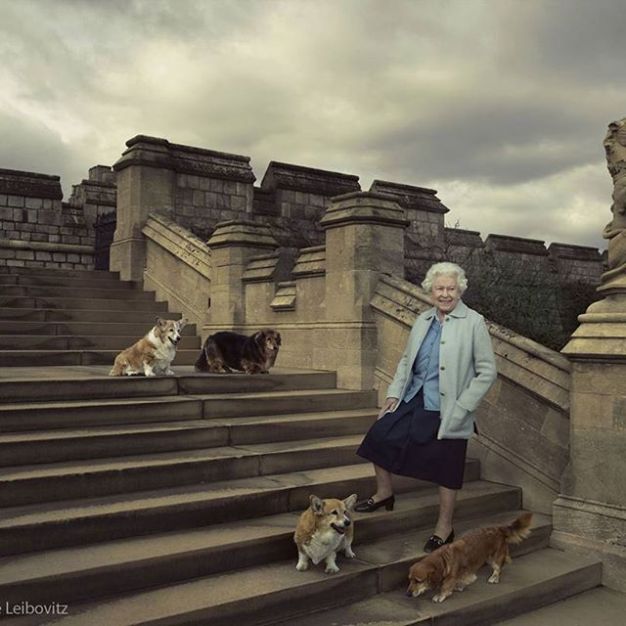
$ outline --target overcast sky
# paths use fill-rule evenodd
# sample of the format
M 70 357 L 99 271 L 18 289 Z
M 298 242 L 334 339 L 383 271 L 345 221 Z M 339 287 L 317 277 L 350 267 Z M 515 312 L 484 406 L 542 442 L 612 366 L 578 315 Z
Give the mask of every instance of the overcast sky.
M 156 135 L 174 142 L 248 155 L 259 183 L 270 159 L 359 175 L 363 190 L 376 178 L 434 188 L 449 209 L 448 225 L 494 233 L 605 247 L 599 234 L 609 219 L 611 183 L 601 143 L 609 122 L 626 116 L 626 5 L 618 0 L 47 0 L 0 0 L 0 166 L 61 175 L 65 198 L 93 164 L 111 164 L 119 158 L 126 140 L 137 134 Z

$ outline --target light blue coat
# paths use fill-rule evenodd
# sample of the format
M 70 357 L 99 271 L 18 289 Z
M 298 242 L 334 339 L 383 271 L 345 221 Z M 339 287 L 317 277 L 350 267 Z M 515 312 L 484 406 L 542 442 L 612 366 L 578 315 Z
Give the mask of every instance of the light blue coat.
M 474 433 L 474 411 L 497 377 L 495 361 L 490 335 L 482 316 L 459 301 L 454 310 L 447 314 L 443 325 L 440 346 L 440 361 L 439 380 L 441 424 L 438 433 L 438 438 L 467 439 Z M 409 335 L 406 348 L 398 364 L 393 380 L 388 388 L 387 397 L 403 398 L 412 380 L 412 366 L 421 344 L 436 313 L 436 308 L 432 307 L 418 316 Z

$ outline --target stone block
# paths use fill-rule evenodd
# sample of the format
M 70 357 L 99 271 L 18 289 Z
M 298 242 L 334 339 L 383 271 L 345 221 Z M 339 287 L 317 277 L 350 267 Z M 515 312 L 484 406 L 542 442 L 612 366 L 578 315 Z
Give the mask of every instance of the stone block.
M 0 207 L 8 205 L 7 204 L 8 198 L 7 194 L 0 194 Z
M 26 266 L 26 262 L 24 260 L 10 259 L 6 261 L 6 265 L 10 267 L 24 267 Z
M 43 206 L 43 199 L 41 198 L 26 198 L 25 201 L 25 208 L 30 209 L 41 209 Z
M 37 260 L 44 261 L 51 261 L 52 259 L 52 255 L 50 252 L 46 251 L 36 251 L 35 253 L 35 257 Z
M 64 253 L 58 252 L 54 252 L 53 255 L 53 260 L 57 262 L 64 262 L 66 259 L 66 254 Z
M 9 206 L 17 208 L 23 208 L 24 206 L 24 197 L 20 196 L 16 196 L 10 195 L 8 196 L 7 205 Z
M 7 248 L 0 248 L 0 259 L 15 259 L 16 251 L 15 249 Z
M 73 263 L 80 263 L 80 255 L 72 253 L 67 254 L 67 261 Z
M 14 221 L 14 211 L 12 208 L 4 207 L 0 207 L 0 219 L 5 220 L 12 222 Z
M 13 221 L 18 222 L 23 222 L 27 220 L 27 212 L 22 209 L 13 209 Z
M 16 258 L 19 259 L 30 260 L 34 260 L 35 256 L 34 251 L 32 250 L 24 250 L 18 249 L 16 252 Z

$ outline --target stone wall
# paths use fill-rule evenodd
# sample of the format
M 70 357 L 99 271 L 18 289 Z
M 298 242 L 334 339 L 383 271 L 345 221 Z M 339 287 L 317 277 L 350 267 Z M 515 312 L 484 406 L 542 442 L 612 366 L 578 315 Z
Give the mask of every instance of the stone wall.
M 60 269 L 93 269 L 94 237 L 86 223 L 82 211 L 62 202 L 62 192 L 59 177 L 27 172 L 0 169 L 0 265 L 19 267 L 42 267 Z
M 98 217 L 116 211 L 117 201 L 116 175 L 110 166 L 102 165 L 96 165 L 89 169 L 88 178 L 73 186 L 72 194 L 68 201 L 69 205 L 82 211 L 87 226 L 92 229 Z

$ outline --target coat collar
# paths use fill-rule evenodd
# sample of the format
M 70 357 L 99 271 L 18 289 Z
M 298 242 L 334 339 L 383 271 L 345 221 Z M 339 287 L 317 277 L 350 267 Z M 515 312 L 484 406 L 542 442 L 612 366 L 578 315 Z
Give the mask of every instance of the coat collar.
M 467 305 L 461 300 L 460 300 L 454 309 L 448 315 L 458 318 L 463 318 L 467 317 L 468 309 Z M 431 320 L 435 315 L 437 310 L 436 307 L 430 307 L 432 308 L 426 311 L 425 318 Z

